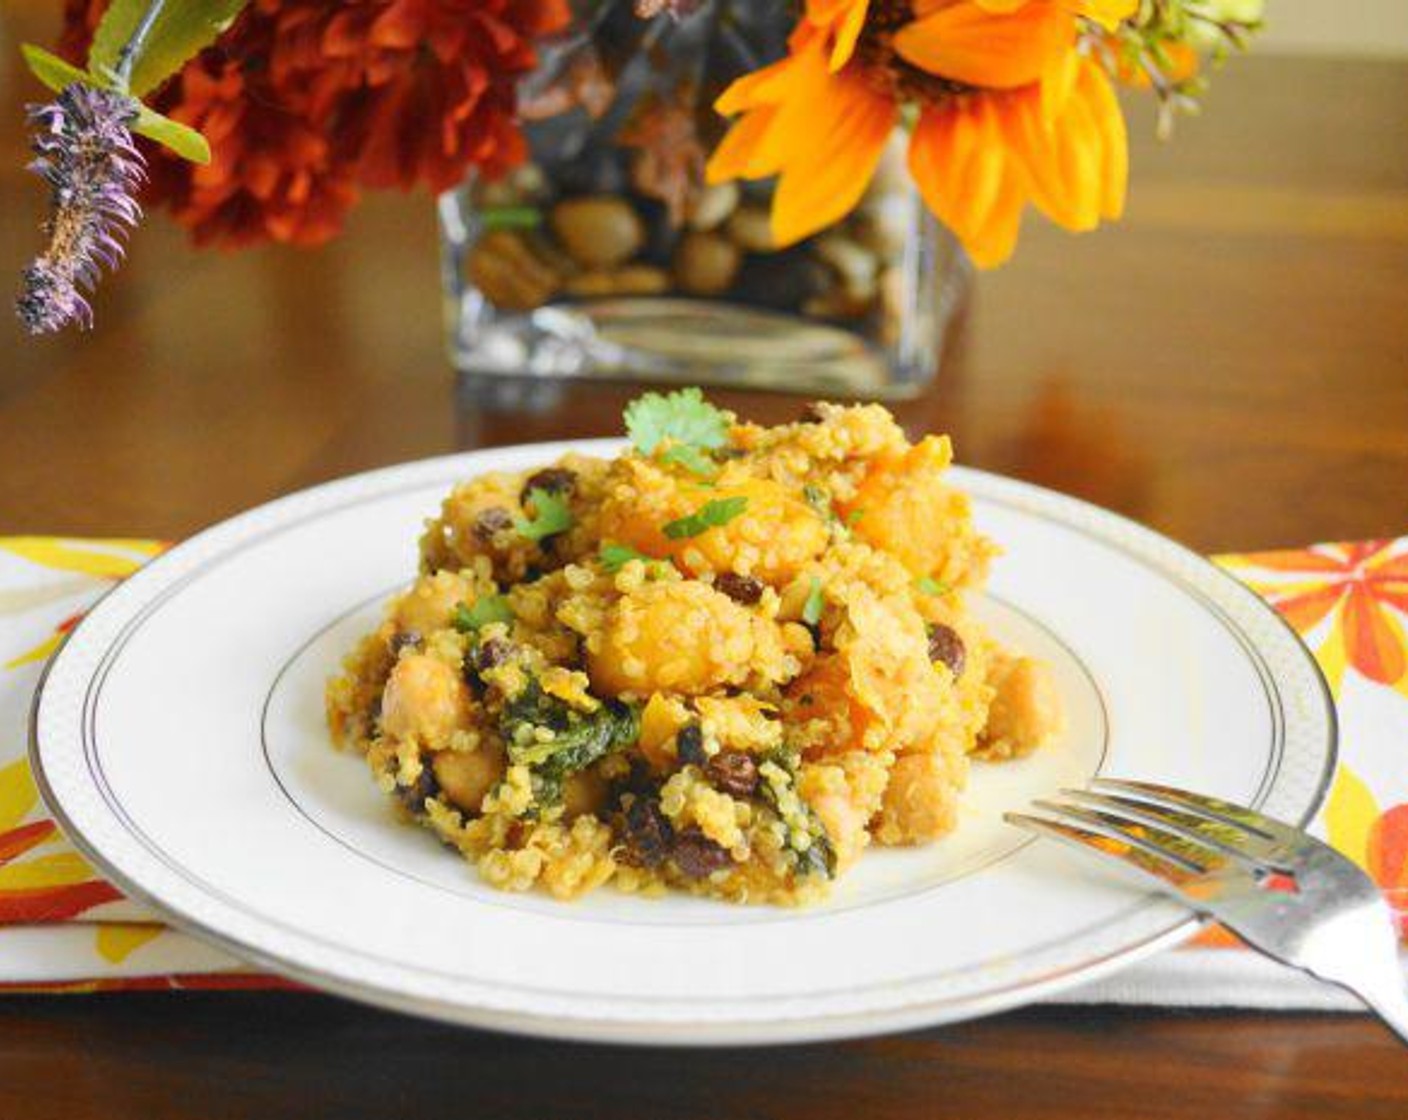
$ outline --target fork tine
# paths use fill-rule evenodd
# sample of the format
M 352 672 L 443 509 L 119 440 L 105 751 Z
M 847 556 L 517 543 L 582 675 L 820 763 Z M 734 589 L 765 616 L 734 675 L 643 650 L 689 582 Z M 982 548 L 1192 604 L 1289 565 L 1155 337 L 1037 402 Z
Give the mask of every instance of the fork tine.
M 1100 831 L 1063 821 L 1017 812 L 1006 812 L 1003 817 L 1008 823 L 1051 838 L 1070 846 L 1101 856 L 1124 867 L 1142 872 L 1178 890 L 1201 875 L 1200 869 L 1179 855 L 1165 852 L 1125 835 L 1112 836 Z
M 1220 799 L 1192 793 L 1157 783 L 1097 777 L 1091 780 L 1090 785 L 1107 791 L 1126 794 L 1136 799 L 1195 814 L 1215 823 L 1232 823 L 1269 841 L 1294 844 L 1303 836 L 1299 830 L 1246 807 Z
M 1111 813 L 1052 800 L 1038 799 L 1033 802 L 1033 807 L 1079 822 L 1123 844 L 1127 844 L 1186 866 L 1189 871 L 1204 872 L 1218 870 L 1227 863 L 1226 859 L 1199 843 L 1191 843 L 1158 827 L 1153 827 L 1126 819 Z
M 1140 825 L 1161 829 L 1182 840 L 1207 847 L 1259 869 L 1294 874 L 1294 864 L 1277 855 L 1274 843 L 1239 823 L 1230 821 L 1215 821 L 1203 816 L 1128 797 L 1085 789 L 1068 788 L 1059 791 L 1062 796 Z

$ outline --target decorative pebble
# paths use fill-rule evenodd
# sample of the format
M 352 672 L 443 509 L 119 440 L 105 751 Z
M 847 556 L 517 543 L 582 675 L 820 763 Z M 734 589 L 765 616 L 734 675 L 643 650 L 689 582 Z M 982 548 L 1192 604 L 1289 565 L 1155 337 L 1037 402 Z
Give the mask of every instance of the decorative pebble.
M 556 271 L 538 256 L 518 234 L 502 230 L 488 233 L 479 239 L 470 253 L 466 265 L 467 277 L 494 305 L 508 310 L 525 311 L 539 307 L 554 295 L 560 286 L 561 280 Z
M 730 238 L 745 251 L 757 253 L 772 253 L 776 247 L 773 237 L 770 218 L 767 210 L 761 206 L 745 205 L 734 212 L 728 219 L 726 229 Z
M 734 292 L 740 300 L 763 307 L 792 311 L 800 310 L 806 301 L 827 291 L 833 282 L 827 268 L 804 249 L 793 249 L 780 253 L 752 256 L 746 259 L 735 284 Z
M 815 240 L 814 250 L 818 258 L 835 271 L 845 293 L 852 301 L 865 302 L 874 297 L 879 263 L 875 255 L 856 242 L 838 234 L 828 234 Z
M 739 186 L 731 181 L 705 187 L 687 208 L 686 223 L 691 229 L 702 232 L 713 230 L 722 224 L 737 208 L 740 196 Z
M 562 200 L 551 211 L 550 223 L 563 247 L 574 260 L 588 269 L 610 269 L 628 260 L 641 246 L 644 240 L 644 229 L 639 217 L 626 201 L 616 197 L 606 196 L 589 196 Z
M 803 312 L 810 317 L 826 319 L 854 319 L 862 317 L 871 311 L 873 300 L 855 298 L 843 289 L 839 288 L 819 296 L 813 297 L 805 301 L 802 308 Z
M 628 295 L 648 295 L 665 293 L 670 287 L 670 277 L 664 269 L 648 265 L 632 264 L 617 270 L 613 275 L 617 294 Z
M 919 236 L 918 202 L 910 193 L 891 193 L 866 204 L 862 212 L 857 215 L 855 232 L 858 241 L 886 261 L 893 261 L 898 259 L 908 241 Z
M 742 257 L 740 247 L 724 237 L 708 233 L 689 233 L 682 238 L 675 254 L 673 265 L 675 279 L 679 287 L 686 292 L 698 295 L 716 295 L 728 289 L 738 272 Z
M 614 271 L 602 270 L 587 271 L 569 279 L 564 286 L 568 294 L 579 297 L 592 297 L 660 294 L 668 290 L 670 285 L 669 278 L 664 270 L 648 265 L 631 265 Z

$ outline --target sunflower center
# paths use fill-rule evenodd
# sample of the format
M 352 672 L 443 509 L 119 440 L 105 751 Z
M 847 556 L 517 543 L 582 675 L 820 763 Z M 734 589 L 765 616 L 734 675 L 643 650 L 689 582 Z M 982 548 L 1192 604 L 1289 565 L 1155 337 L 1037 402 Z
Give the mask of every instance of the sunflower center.
M 855 58 L 868 84 L 877 92 L 896 101 L 932 106 L 975 91 L 975 87 L 930 73 L 908 62 L 897 53 L 893 45 L 894 36 L 900 29 L 914 20 L 912 0 L 871 0 L 855 51 Z

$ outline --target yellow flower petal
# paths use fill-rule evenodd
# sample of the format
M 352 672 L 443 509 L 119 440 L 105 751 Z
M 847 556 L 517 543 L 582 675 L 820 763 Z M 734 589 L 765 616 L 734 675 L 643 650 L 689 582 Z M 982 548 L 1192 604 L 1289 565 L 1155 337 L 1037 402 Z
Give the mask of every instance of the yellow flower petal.
M 773 200 L 772 225 L 774 239 L 780 247 L 791 244 L 834 223 L 855 207 L 869 184 L 898 118 L 895 104 L 873 92 L 860 78 L 843 74 L 831 76 L 808 106 L 819 120 L 828 122 L 824 129 L 801 127 L 793 155 L 786 162 Z
M 0 866 L 0 891 L 15 891 L 56 886 L 63 886 L 86 882 L 96 878 L 94 871 L 76 852 L 63 852 L 31 859 L 27 859 Z
M 154 940 L 165 932 L 166 927 L 155 923 L 106 923 L 99 926 L 96 935 L 96 949 L 103 958 L 113 964 L 119 964 L 138 949 Z
M 991 268 L 1005 261 L 1015 249 L 1025 197 L 1024 179 L 1020 170 L 1008 157 L 1002 138 L 997 109 L 991 98 L 974 98 L 964 103 L 923 112 L 912 136 L 909 151 L 910 172 L 928 208 L 958 237 L 977 266 Z
M 27 760 L 22 758 L 0 769 L 0 832 L 7 831 L 23 820 L 38 802 L 38 793 Z
M 1336 849 L 1367 870 L 1370 833 L 1373 824 L 1379 814 L 1379 808 L 1368 786 L 1345 765 L 1340 764 L 1323 811 L 1328 840 Z
M 42 662 L 48 659 L 58 648 L 62 643 L 65 635 L 56 633 L 51 635 L 33 648 L 7 661 L 3 665 L 4 670 L 12 670 L 27 664 Z
M 908 62 L 932 74 L 990 89 L 1011 89 L 1037 82 L 1054 56 L 1072 47 L 1076 37 L 1076 22 L 1070 11 L 1050 0 L 1032 0 L 1009 14 L 990 12 L 973 2 L 964 2 L 941 8 L 902 27 L 893 38 L 895 50 Z
M 124 578 L 141 566 L 141 560 L 130 555 L 123 555 L 112 548 L 114 544 L 126 548 L 132 542 L 83 542 L 44 537 L 0 537 L 0 548 L 46 568 L 81 573 L 105 579 Z M 149 542 L 140 542 L 149 547 Z

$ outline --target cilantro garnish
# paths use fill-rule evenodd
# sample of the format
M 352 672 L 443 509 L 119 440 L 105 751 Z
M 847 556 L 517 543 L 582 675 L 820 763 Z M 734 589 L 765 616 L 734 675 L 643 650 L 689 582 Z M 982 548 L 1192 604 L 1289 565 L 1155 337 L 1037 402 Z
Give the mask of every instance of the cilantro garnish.
M 857 507 L 848 513 L 845 520 L 845 524 L 848 528 L 852 527 L 862 519 L 866 511 L 863 507 Z
M 632 560 L 640 560 L 649 568 L 656 569 L 665 567 L 668 562 L 647 555 L 626 544 L 608 541 L 603 543 L 599 551 L 599 558 L 603 566 L 608 572 L 615 573 Z
M 500 595 L 487 595 L 477 598 L 471 606 L 461 602 L 456 605 L 452 621 L 455 628 L 462 633 L 473 633 L 486 624 L 498 622 L 507 623 L 513 621 L 514 616 L 507 599 Z
M 834 518 L 830 494 L 825 488 L 814 484 L 806 484 L 803 488 L 803 496 L 807 503 L 818 515 L 829 519 Z
M 915 580 L 915 588 L 926 594 L 938 597 L 948 594 L 952 589 L 950 584 L 937 580 L 930 576 L 923 576 Z
M 687 444 L 673 444 L 660 457 L 662 461 L 679 465 L 698 475 L 705 476 L 712 474 L 717 470 L 717 465 L 695 446 Z
M 691 515 L 668 522 L 661 529 L 669 539 L 675 540 L 693 537 L 701 534 L 710 528 L 725 525 L 744 512 L 748 504 L 746 495 L 720 499 L 714 499 L 707 502 Z
M 802 621 L 809 625 L 817 625 L 821 618 L 825 603 L 824 595 L 820 578 L 813 575 L 811 580 L 810 589 L 802 610 Z
M 664 458 L 699 474 L 708 474 L 714 469 L 706 453 L 726 446 L 729 424 L 728 415 L 707 402 L 699 388 L 689 387 L 664 395 L 649 392 L 629 404 L 624 415 L 627 432 L 633 444 L 642 454 L 651 455 L 663 444 L 669 442 Z
M 530 519 L 515 519 L 514 526 L 518 533 L 529 540 L 538 541 L 567 530 L 574 523 L 568 501 L 557 493 L 534 487 L 529 493 L 527 501 L 534 507 L 535 515 Z

